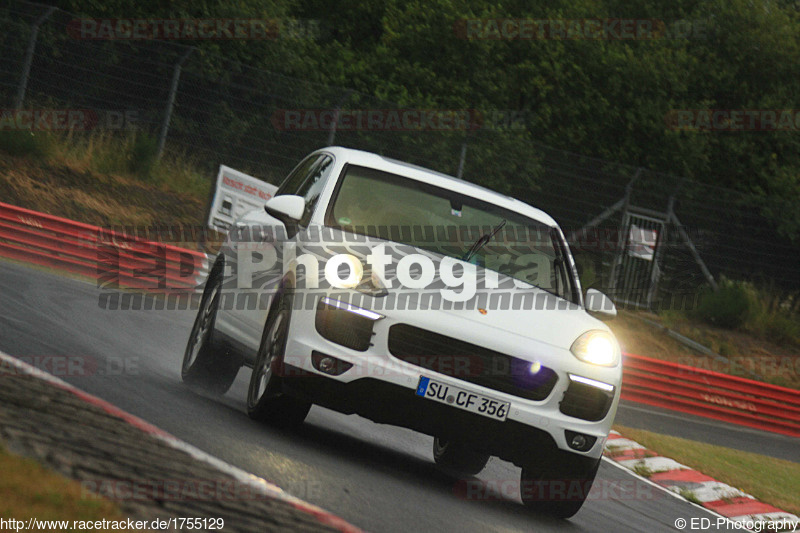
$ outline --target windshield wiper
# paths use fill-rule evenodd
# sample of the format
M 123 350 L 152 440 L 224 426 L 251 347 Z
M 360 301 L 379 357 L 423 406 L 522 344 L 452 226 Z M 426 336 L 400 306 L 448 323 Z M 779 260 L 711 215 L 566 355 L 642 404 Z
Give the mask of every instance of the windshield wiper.
M 464 255 L 462 258 L 463 261 L 467 262 L 482 248 L 505 226 L 507 221 L 504 218 L 492 231 L 483 235 L 477 240 L 473 244 L 470 248 Z

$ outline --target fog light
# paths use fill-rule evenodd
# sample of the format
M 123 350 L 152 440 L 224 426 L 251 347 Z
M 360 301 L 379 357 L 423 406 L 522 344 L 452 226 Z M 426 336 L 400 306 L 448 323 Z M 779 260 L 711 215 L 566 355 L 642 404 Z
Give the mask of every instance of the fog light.
M 596 437 L 586 435 L 571 431 L 565 431 L 566 438 L 569 446 L 578 451 L 587 451 L 592 448 L 596 441 Z
M 335 368 L 335 361 L 332 357 L 326 356 L 320 360 L 319 364 L 319 368 L 322 372 L 329 373 Z
M 312 354 L 312 363 L 315 369 L 321 372 L 329 375 L 338 376 L 354 366 L 350 363 L 319 352 L 313 351 Z
M 529 370 L 530 374 L 535 374 L 539 373 L 542 367 L 541 363 L 537 361 L 532 363 L 531 364 Z

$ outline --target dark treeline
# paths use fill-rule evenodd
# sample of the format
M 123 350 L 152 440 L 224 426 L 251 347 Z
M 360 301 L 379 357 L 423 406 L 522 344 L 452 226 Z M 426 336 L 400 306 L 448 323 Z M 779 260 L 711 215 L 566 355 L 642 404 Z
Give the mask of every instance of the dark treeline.
M 205 71 L 222 79 L 238 75 L 221 65 L 220 58 L 316 82 L 344 87 L 407 107 L 515 112 L 525 126 L 508 134 L 589 156 L 647 168 L 737 190 L 751 196 L 762 215 L 773 221 L 780 235 L 796 242 L 800 237 L 800 117 L 776 121 L 779 131 L 771 131 L 770 117 L 759 115 L 727 127 L 741 131 L 690 131 L 685 127 L 706 127 L 702 110 L 799 110 L 800 16 L 796 2 L 761 0 L 679 0 L 675 2 L 592 0 L 562 2 L 515 0 L 494 3 L 442 0 L 375 0 L 371 2 L 314 0 L 204 0 L 166 4 L 150 0 L 66 0 L 55 3 L 64 10 L 90 17 L 226 17 L 319 20 L 319 32 L 315 38 L 188 42 L 202 51 Z M 640 31 L 631 38 L 618 27 L 604 28 L 608 38 L 565 38 L 552 25 L 580 23 L 585 31 L 586 19 L 650 21 L 652 32 Z M 553 20 L 542 38 L 517 38 L 513 26 Z M 487 185 L 509 189 L 517 184 L 495 182 L 516 179 L 506 175 Z

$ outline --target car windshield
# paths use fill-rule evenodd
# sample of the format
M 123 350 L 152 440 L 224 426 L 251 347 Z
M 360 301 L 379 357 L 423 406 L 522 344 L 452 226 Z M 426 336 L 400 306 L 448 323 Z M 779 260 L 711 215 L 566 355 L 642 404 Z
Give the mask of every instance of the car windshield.
M 409 245 L 459 259 L 464 259 L 477 240 L 500 228 L 487 243 L 472 254 L 470 262 L 556 294 L 569 300 L 573 299 L 575 285 L 564 257 L 567 252 L 558 232 L 553 228 L 541 222 L 483 200 L 383 171 L 350 165 L 341 179 L 325 217 L 326 225 L 350 232 Z

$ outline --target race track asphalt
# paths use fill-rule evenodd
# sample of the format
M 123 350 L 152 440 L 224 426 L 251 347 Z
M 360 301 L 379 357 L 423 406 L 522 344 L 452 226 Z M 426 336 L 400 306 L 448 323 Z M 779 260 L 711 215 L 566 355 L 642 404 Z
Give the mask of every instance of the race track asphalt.
M 0 260 L 0 350 L 48 370 L 46 356 L 77 357 L 86 363 L 81 372 L 62 368 L 51 369 L 58 377 L 143 419 L 225 461 L 279 485 L 292 494 L 324 508 L 369 531 L 498 531 L 590 531 L 641 532 L 676 531 L 674 523 L 677 518 L 717 518 L 707 511 L 663 491 L 604 460 L 595 483 L 605 489 L 568 522 L 533 513 L 523 507 L 514 489 L 519 477 L 519 468 L 494 458 L 478 478 L 499 492 L 499 498 L 465 498 L 457 482 L 435 469 L 431 453 L 432 437 L 315 407 L 302 427 L 290 432 L 251 422 L 244 409 L 249 369 L 242 369 L 229 393 L 219 399 L 199 396 L 180 382 L 180 362 L 193 317 L 193 311 L 106 311 L 97 304 L 100 291 L 96 285 Z M 618 422 L 669 433 L 678 426 L 688 437 L 788 457 L 790 439 L 718 424 L 693 420 L 635 404 L 621 405 Z

